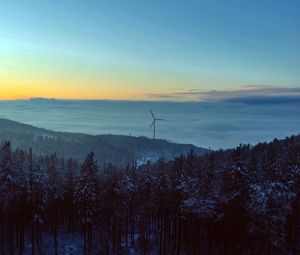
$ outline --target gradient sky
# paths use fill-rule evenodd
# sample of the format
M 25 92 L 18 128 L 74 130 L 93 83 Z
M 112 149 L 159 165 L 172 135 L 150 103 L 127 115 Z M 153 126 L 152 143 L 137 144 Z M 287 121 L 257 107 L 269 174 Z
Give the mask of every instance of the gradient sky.
M 185 91 L 231 90 L 245 86 L 269 85 L 284 88 L 300 88 L 300 2 L 296 0 L 259 0 L 245 1 L 241 0 L 177 1 L 146 1 L 142 0 L 122 1 L 24 1 L 12 0 L 1 3 L 0 16 L 0 99 L 42 97 L 100 99 L 153 99 L 147 95 L 157 94 L 180 93 L 184 96 Z

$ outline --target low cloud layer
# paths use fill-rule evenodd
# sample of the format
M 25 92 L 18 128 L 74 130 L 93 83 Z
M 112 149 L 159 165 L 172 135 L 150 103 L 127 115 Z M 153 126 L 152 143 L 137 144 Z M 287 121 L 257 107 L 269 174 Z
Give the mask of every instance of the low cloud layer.
M 190 143 L 200 146 L 214 149 L 235 147 L 242 143 L 249 143 L 253 144 L 263 141 L 269 141 L 275 138 L 282 138 L 294 134 L 299 134 L 300 120 L 300 104 L 238 104 L 221 101 L 197 103 L 193 102 L 179 103 L 170 102 L 114 101 L 80 101 L 46 100 L 33 100 L 0 101 L 0 118 L 6 118 L 40 127 L 58 131 L 77 132 L 92 134 L 116 134 L 153 137 L 153 130 L 148 128 L 152 122 L 152 117 L 149 111 L 150 108 L 158 118 L 167 120 L 157 123 L 156 136 L 160 138 L 182 143 Z
M 287 87 L 276 87 L 268 85 L 251 85 L 237 88 L 220 90 L 191 90 L 179 92 L 163 93 L 156 93 L 146 94 L 145 97 L 149 99 L 159 100 L 176 101 L 219 101 L 234 102 L 252 104 L 269 104 L 296 103 L 300 103 L 300 87 L 289 88 Z

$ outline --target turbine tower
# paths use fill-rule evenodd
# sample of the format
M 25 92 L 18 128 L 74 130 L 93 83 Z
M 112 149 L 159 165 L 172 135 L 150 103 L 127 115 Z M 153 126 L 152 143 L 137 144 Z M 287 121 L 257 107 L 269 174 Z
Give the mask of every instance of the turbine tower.
M 153 110 L 150 110 L 151 116 L 152 114 L 153 121 L 149 128 L 150 130 L 153 126 L 153 139 L 157 138 L 156 137 L 156 121 L 165 121 L 164 119 L 156 118 L 153 112 L 151 111 Z

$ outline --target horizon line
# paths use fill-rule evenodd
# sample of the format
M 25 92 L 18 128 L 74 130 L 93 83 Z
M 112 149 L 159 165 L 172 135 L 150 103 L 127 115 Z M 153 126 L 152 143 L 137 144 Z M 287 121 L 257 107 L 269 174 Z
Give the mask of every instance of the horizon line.
M 36 101 L 40 100 L 49 101 L 115 101 L 134 102 L 168 102 L 172 103 L 172 102 L 176 103 L 185 102 L 193 102 L 198 103 L 205 102 L 209 102 L 209 100 L 201 100 L 197 99 L 193 100 L 178 100 L 174 99 L 170 100 L 164 100 L 149 98 L 148 100 L 147 98 L 143 99 L 121 99 L 123 98 L 118 99 L 96 98 L 68 98 L 40 97 L 27 97 L 25 98 L 0 98 L 0 101 L 32 101 L 36 100 Z

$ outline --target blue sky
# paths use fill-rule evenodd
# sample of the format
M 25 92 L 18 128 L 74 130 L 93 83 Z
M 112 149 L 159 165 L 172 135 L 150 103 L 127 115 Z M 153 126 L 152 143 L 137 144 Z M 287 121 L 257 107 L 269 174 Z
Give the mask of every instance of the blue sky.
M 238 88 L 251 85 L 268 85 L 276 87 L 300 87 L 300 1 L 255 1 L 140 1 L 132 1 L 7 1 L 1 4 L 0 15 L 0 85 L 7 98 L 44 96 L 49 97 L 80 98 L 142 99 L 153 93 L 173 93 L 194 90 L 220 90 Z

